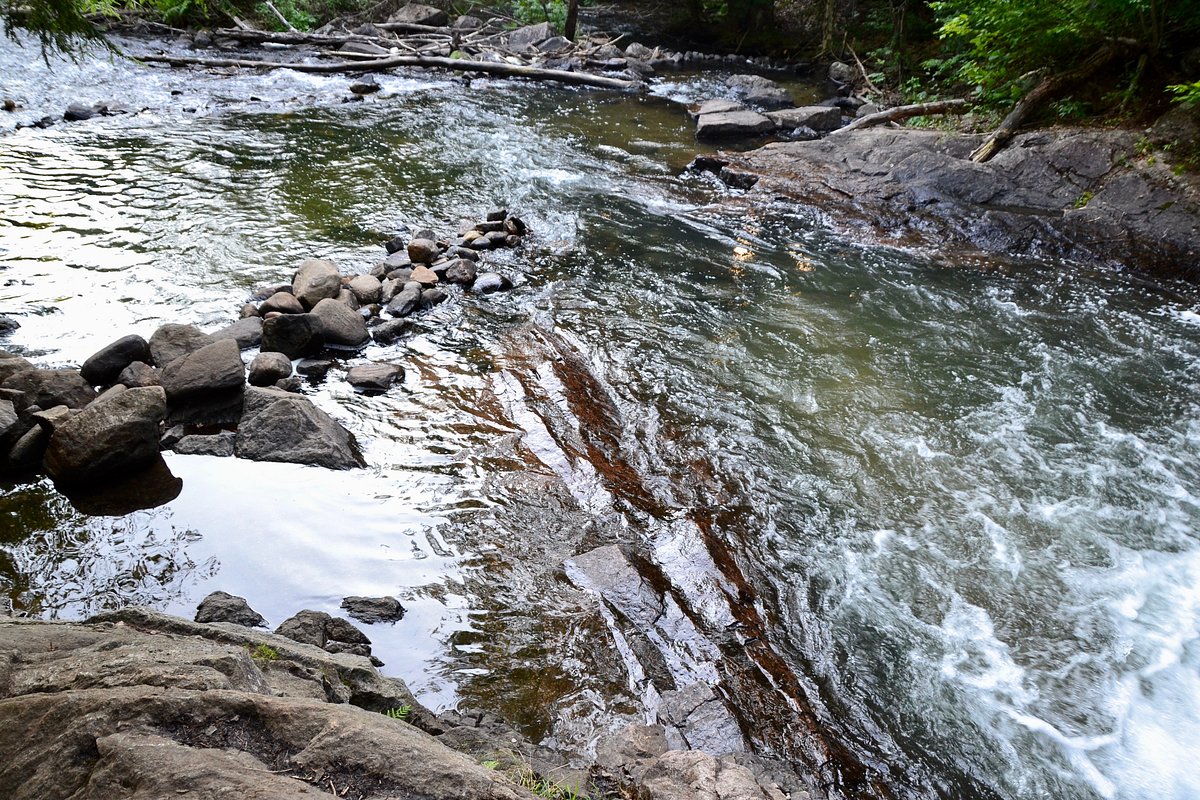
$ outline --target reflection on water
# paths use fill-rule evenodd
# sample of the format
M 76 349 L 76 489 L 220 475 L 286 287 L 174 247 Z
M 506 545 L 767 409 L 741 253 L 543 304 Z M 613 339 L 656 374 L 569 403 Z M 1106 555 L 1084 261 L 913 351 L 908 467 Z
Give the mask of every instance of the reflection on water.
M 365 271 L 380 255 L 377 241 L 403 227 L 448 230 L 500 203 L 521 214 L 536 234 L 522 251 L 496 257 L 519 287 L 506 295 L 455 298 L 415 319 L 411 336 L 348 361 L 306 392 L 359 437 L 371 468 L 349 473 L 197 457 L 167 456 L 185 489 L 165 507 L 114 518 L 82 517 L 43 483 L 6 489 L 1 574 L 18 608 L 73 617 L 110 603 L 147 602 L 184 615 L 212 588 L 244 595 L 275 625 L 302 606 L 337 613 L 341 596 L 397 594 L 409 611 L 399 624 L 369 629 L 377 653 L 431 705 L 496 709 L 534 737 L 578 746 L 600 730 L 653 715 L 654 698 L 690 675 L 715 676 L 737 703 L 746 737 L 761 750 L 827 769 L 849 796 L 1175 799 L 1200 796 L 1194 764 L 1200 757 L 1200 407 L 1200 304 L 1193 288 L 1055 264 L 955 264 L 834 240 L 802 209 L 723 206 L 706 178 L 678 174 L 696 148 L 680 100 L 714 88 L 686 77 L 644 99 L 415 75 L 381 75 L 381 94 L 343 107 L 344 79 L 285 74 L 225 76 L 88 62 L 64 68 L 65 90 L 40 67 L 0 49 L 0 63 L 31 114 L 119 75 L 145 114 L 4 135 L 0 156 L 0 309 L 23 323 L 5 345 L 51 364 L 77 363 L 114 337 L 182 320 L 212 329 L 232 319 L 251 285 L 285 279 L 302 256 L 331 256 L 346 271 Z M 630 553 L 649 597 L 665 614 L 637 629 L 616 599 L 603 604 L 564 574 L 563 561 L 610 544 Z M 342 380 L 345 365 L 395 359 L 408 370 L 403 386 L 379 398 L 356 395 Z
M 198 562 L 189 556 L 190 546 L 201 538 L 197 530 L 181 529 L 173 523 L 171 509 L 154 509 L 113 518 L 80 514 L 47 480 L 13 488 L 0 495 L 0 585 L 16 609 L 28 614 L 48 618 L 79 618 L 131 604 L 158 605 L 188 596 L 195 585 L 214 577 L 220 568 L 216 557 Z

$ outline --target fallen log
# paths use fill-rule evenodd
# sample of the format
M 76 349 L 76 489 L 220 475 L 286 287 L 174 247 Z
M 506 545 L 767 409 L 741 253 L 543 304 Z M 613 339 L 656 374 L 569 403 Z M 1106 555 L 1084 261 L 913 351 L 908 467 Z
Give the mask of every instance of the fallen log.
M 962 114 L 968 109 L 967 101 L 960 99 L 939 101 L 895 107 L 859 118 L 847 125 L 835 131 L 830 135 L 846 133 L 859 129 L 919 116 L 939 114 Z
M 1018 127 L 1041 105 L 1070 87 L 1087 79 L 1102 67 L 1126 52 L 1135 44 L 1127 41 L 1120 41 L 1114 44 L 1104 46 L 1078 67 L 1067 72 L 1048 76 L 1018 102 L 993 133 L 970 156 L 971 160 L 978 163 L 986 162 L 1002 149 L 1015 134 Z
M 251 60 L 145 55 L 137 59 L 147 63 L 161 63 L 177 66 L 234 67 L 252 69 L 290 69 L 295 71 L 322 74 L 344 72 L 357 73 L 403 67 L 443 68 L 457 71 L 485 73 L 505 77 L 516 77 L 620 91 L 640 90 L 643 83 L 583 73 L 493 62 L 486 62 L 437 56 L 403 55 L 371 60 L 330 63 L 289 63 Z

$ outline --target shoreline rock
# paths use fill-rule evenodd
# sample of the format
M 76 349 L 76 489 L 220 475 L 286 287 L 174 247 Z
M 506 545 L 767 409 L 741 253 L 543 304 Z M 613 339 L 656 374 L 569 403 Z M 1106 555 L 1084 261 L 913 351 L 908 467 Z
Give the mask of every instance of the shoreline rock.
M 726 152 L 706 159 L 707 167 L 732 187 L 748 189 L 747 199 L 784 197 L 808 209 L 843 234 L 910 249 L 1070 260 L 1195 279 L 1200 276 L 1200 191 L 1162 164 L 1137 160 L 1137 137 L 1133 132 L 1085 129 L 1045 130 L 1020 134 L 990 162 L 976 165 L 968 156 L 983 137 L 912 129 L 870 128 L 813 141 L 772 143 L 745 153 Z
M 466 710 L 435 715 L 419 703 L 402 680 L 382 676 L 366 657 L 322 648 L 228 621 L 192 622 L 143 608 L 125 608 L 78 622 L 27 620 L 0 614 L 0 769 L 0 783 L 15 799 L 64 800 L 84 794 L 114 800 L 174 796 L 218 797 L 233 791 L 240 796 L 290 797 L 335 786 L 361 798 L 422 797 L 443 800 L 520 800 L 534 797 L 519 784 L 532 778 L 580 789 L 603 787 L 646 800 L 780 800 L 786 796 L 770 775 L 769 765 L 755 758 L 672 750 L 656 725 L 615 731 L 598 746 L 594 763 L 579 759 L 572 769 L 564 755 L 529 742 L 492 714 Z M 242 599 L 218 591 L 201 602 L 198 618 L 215 598 L 252 624 L 259 618 Z M 789 784 L 790 798 L 808 800 L 807 790 Z

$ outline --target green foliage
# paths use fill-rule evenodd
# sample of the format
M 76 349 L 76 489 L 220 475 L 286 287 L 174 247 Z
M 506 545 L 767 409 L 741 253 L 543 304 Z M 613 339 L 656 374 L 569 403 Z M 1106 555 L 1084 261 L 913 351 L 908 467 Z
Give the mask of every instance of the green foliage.
M 398 720 L 406 721 L 411 714 L 412 710 L 412 706 L 407 704 L 397 707 L 388 709 L 385 713 L 387 717 Z
M 563 0 L 513 0 L 512 5 L 513 17 L 525 24 L 534 24 L 545 21 L 550 21 L 560 32 L 564 28 L 567 10 L 567 3 Z
M 267 661 L 274 661 L 279 659 L 279 652 L 268 645 L 264 644 L 260 644 L 250 651 L 251 657 L 256 660 Z
M 1167 86 L 1167 90 L 1173 97 L 1173 102 L 1189 107 L 1200 107 L 1200 81 L 1196 81 L 1191 83 L 1171 85 Z
M 317 26 L 317 19 L 309 9 L 294 0 L 279 0 L 273 4 L 283 17 L 297 30 L 308 31 Z M 266 4 L 260 2 L 254 8 L 256 16 L 277 30 L 285 30 L 286 26 L 279 20 Z
M 0 15 L 3 19 L 5 35 L 15 39 L 17 28 L 25 28 L 38 38 L 44 56 L 52 49 L 69 52 L 80 44 L 96 40 L 97 34 L 95 27 L 86 15 L 96 12 L 111 12 L 113 6 L 105 0 L 31 0 L 27 3 L 20 0 L 0 0 Z
M 1091 191 L 1084 191 L 1076 200 L 1073 205 L 1075 209 L 1081 209 L 1087 206 L 1088 203 L 1092 200 L 1094 195 Z

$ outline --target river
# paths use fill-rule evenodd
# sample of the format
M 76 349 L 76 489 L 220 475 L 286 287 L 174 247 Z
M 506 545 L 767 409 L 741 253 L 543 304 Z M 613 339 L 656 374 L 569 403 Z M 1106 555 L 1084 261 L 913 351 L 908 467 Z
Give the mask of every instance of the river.
M 380 75 L 381 94 L 349 105 L 346 78 L 281 72 L 260 76 L 142 67 L 99 53 L 48 62 L 7 40 L 0 44 L 1 93 L 25 107 L 0 121 L 0 310 L 22 323 L 2 346 L 46 366 L 75 365 L 115 337 L 181 321 L 214 330 L 234 319 L 253 286 L 286 280 L 303 257 L 330 257 L 347 273 L 368 271 L 394 233 L 428 226 L 445 233 L 501 204 L 527 221 L 535 235 L 519 250 L 492 258 L 518 285 L 507 294 L 454 299 L 417 317 L 412 334 L 347 361 L 395 360 L 408 370 L 403 387 L 376 398 L 355 394 L 337 372 L 305 392 L 357 435 L 370 467 L 350 472 L 167 453 L 183 494 L 162 507 L 117 517 L 83 515 L 45 481 L 0 488 L 0 586 L 19 611 L 63 619 L 135 602 L 187 616 L 215 588 L 243 596 L 274 625 L 303 607 L 338 613 L 342 596 L 395 594 L 409 611 L 396 626 L 369 628 L 377 655 L 430 706 L 494 709 L 536 740 L 585 750 L 599 733 L 655 716 L 663 695 L 694 682 L 717 686 L 747 747 L 811 765 L 830 756 L 829 796 L 1129 799 L 1200 798 L 1200 406 L 1200 295 L 1193 286 L 1071 264 L 952 259 L 873 246 L 828 234 L 814 210 L 747 206 L 736 193 L 683 169 L 697 151 L 681 102 L 713 95 L 722 75 L 660 78 L 646 97 L 415 72 Z M 618 545 L 638 573 L 635 596 L 586 576 L 586 554 Z M 14 131 L 15 123 L 114 97 L 134 113 Z

